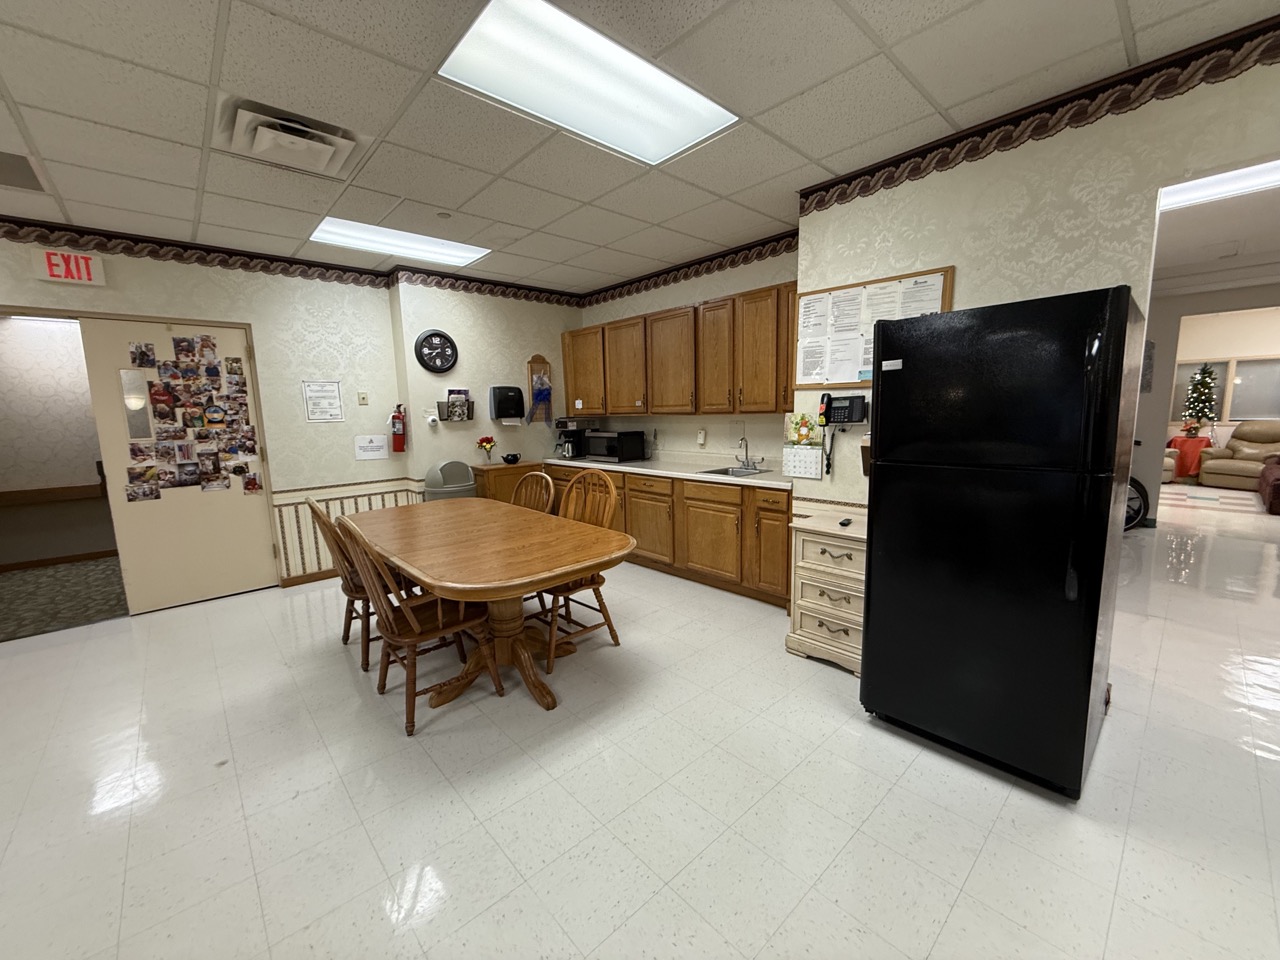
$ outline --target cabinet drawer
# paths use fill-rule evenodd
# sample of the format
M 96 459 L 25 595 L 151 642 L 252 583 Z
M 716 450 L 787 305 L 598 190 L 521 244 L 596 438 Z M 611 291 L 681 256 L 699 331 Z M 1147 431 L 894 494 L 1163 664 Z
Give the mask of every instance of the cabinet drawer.
M 671 495 L 673 487 L 673 480 L 644 475 L 626 474 L 626 490 L 633 491 L 664 494 Z
M 580 472 L 581 468 L 552 465 L 545 468 L 545 472 L 554 480 L 567 481 L 572 479 Z
M 854 617 L 861 619 L 864 601 L 862 582 L 860 578 L 852 583 L 840 586 L 821 581 L 813 580 L 803 575 L 797 575 L 794 600 L 803 601 L 812 607 L 825 609 L 834 616 L 843 618 Z
M 782 510 L 786 511 L 790 509 L 790 496 L 785 492 L 756 488 L 753 495 L 756 506 L 762 509 Z
M 825 613 L 816 612 L 797 606 L 794 628 L 797 633 L 826 645 L 847 649 L 860 655 L 862 641 L 862 631 L 859 623 L 846 619 L 837 619 Z
M 683 481 L 683 490 L 685 498 L 728 504 L 742 504 L 742 488 L 735 485 L 705 483 L 689 481 Z
M 847 573 L 862 574 L 865 570 L 865 543 L 822 538 L 801 532 L 797 562 L 820 568 Z

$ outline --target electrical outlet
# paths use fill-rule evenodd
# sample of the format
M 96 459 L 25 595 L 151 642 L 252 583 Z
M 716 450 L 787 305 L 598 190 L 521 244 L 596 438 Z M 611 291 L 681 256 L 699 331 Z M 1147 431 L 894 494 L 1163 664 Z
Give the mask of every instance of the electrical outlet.
M 367 392 L 359 391 L 357 394 L 357 401 L 358 405 L 369 405 L 369 396 Z
M 699 429 L 697 433 L 697 444 L 700 446 L 705 446 L 706 440 L 706 429 Z

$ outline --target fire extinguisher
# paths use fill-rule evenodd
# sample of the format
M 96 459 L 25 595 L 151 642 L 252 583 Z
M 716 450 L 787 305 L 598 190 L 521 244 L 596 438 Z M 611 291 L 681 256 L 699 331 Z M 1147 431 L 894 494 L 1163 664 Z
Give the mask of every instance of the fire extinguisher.
M 392 435 L 392 451 L 398 453 L 406 452 L 407 428 L 403 404 L 397 404 L 389 419 Z

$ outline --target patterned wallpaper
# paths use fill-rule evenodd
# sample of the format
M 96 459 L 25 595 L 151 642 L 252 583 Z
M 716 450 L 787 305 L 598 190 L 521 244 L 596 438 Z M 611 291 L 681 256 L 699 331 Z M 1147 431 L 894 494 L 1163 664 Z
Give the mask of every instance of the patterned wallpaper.
M 1076 129 L 804 217 L 800 221 L 799 286 L 802 291 L 955 263 L 956 267 L 955 305 L 959 308 L 1127 283 L 1144 310 L 1149 297 L 1158 189 L 1167 184 L 1280 157 L 1280 129 L 1274 109 L 1280 98 L 1280 66 L 1266 66 L 1224 83 L 1203 85 L 1186 94 Z M 866 487 L 854 442 L 837 451 L 834 481 L 796 481 L 797 495 L 866 501 Z M 799 399 L 805 408 L 816 409 L 817 392 L 804 392 Z
M 0 322 L 0 451 L 0 490 L 5 491 L 98 484 L 99 478 L 95 465 L 99 450 L 78 323 L 3 318 Z

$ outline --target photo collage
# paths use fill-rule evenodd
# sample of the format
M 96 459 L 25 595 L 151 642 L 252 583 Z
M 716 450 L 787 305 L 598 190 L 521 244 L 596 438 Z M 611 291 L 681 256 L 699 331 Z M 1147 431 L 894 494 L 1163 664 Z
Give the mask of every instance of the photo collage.
M 154 379 L 147 382 L 154 439 L 130 442 L 126 492 L 127 503 L 159 499 L 164 488 L 199 487 L 203 492 L 231 490 L 233 476 L 239 478 L 243 494 L 260 494 L 265 489 L 257 466 L 258 440 L 255 427 L 251 422 L 243 357 L 218 358 L 216 336 L 202 334 L 192 337 L 172 337 L 173 359 L 158 360 L 154 343 L 130 343 L 130 365 L 154 369 Z

